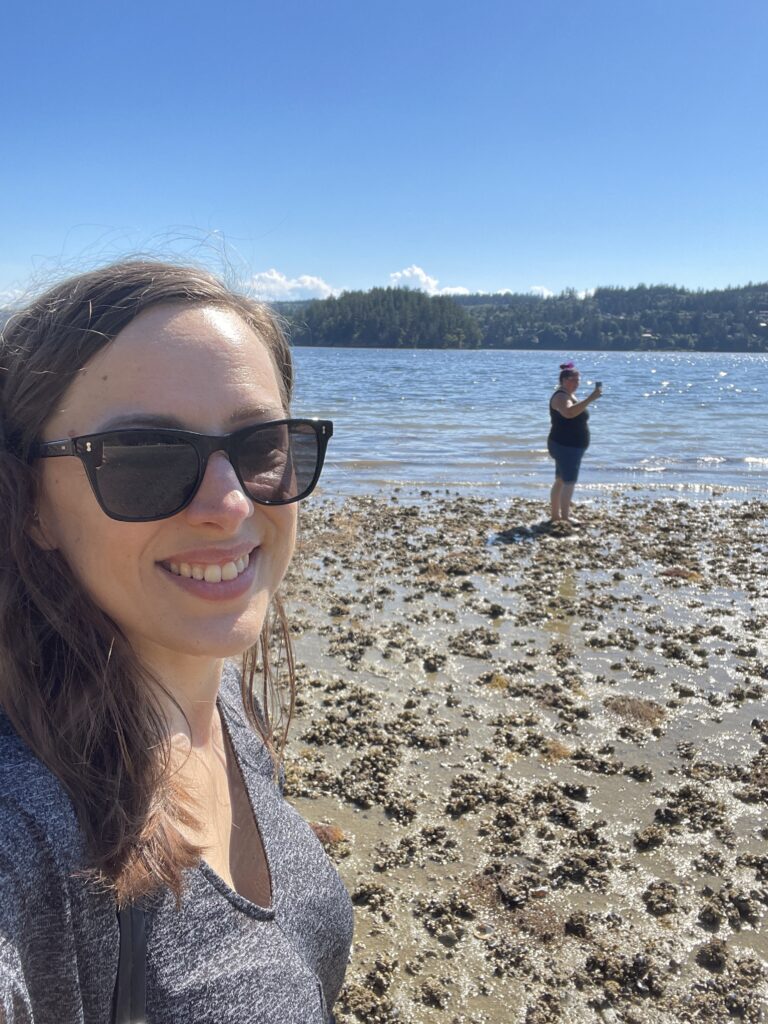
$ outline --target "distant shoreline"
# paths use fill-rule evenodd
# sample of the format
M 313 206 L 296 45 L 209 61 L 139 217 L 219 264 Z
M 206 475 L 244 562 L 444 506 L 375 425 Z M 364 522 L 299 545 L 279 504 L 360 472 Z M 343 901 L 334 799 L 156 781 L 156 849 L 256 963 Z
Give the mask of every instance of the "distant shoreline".
M 291 338 L 291 347 L 313 349 L 334 349 L 339 348 L 361 350 L 389 350 L 399 352 L 432 350 L 436 351 L 495 352 L 533 352 L 602 353 L 612 352 L 619 353 L 637 352 L 658 354 L 675 353 L 714 355 L 718 354 L 768 356 L 768 348 L 759 350 L 723 348 L 714 349 L 675 347 L 653 348 L 642 347 L 632 348 L 570 348 L 539 346 L 505 346 L 482 345 L 472 347 L 457 345 L 415 345 L 407 346 L 376 344 L 376 345 L 337 343 L 316 344 Z
M 665 285 L 628 288 L 600 287 L 586 294 L 570 290 L 551 296 L 520 294 L 429 295 L 421 291 L 402 288 L 372 288 L 304 302 L 277 302 L 274 307 L 284 317 L 296 344 L 352 347 L 439 348 L 522 350 L 683 351 L 768 352 L 768 282 L 718 290 L 696 292 Z

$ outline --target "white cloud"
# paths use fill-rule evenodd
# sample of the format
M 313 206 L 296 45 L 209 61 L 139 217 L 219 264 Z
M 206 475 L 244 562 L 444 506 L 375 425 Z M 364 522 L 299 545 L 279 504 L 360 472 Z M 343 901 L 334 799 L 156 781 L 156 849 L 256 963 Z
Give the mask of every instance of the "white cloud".
M 339 292 L 335 289 L 320 277 L 305 274 L 291 279 L 272 267 L 271 269 L 254 274 L 249 281 L 249 288 L 255 298 L 267 301 L 301 300 L 317 298 L 326 298 Z
M 431 294 L 436 294 L 438 289 L 438 279 L 430 276 L 421 268 L 415 264 L 400 271 L 394 272 L 389 275 L 391 285 L 395 287 L 413 287 Z
M 469 289 L 462 286 L 453 286 L 439 287 L 438 279 L 429 275 L 420 266 L 412 265 L 404 269 L 390 274 L 390 285 L 394 287 L 408 287 L 426 292 L 429 296 L 442 295 L 470 295 Z
M 544 286 L 539 285 L 529 288 L 529 293 L 545 298 L 553 297 L 555 293 Z M 576 290 L 575 295 L 578 299 L 582 300 L 593 295 L 595 290 L 593 287 L 592 289 Z
M 291 278 L 274 268 L 252 275 L 248 282 L 250 292 L 258 299 L 265 301 L 278 301 L 303 300 L 317 298 L 321 299 L 340 294 L 342 290 L 331 285 L 321 277 L 309 275 L 301 275 Z M 431 296 L 469 295 L 469 289 L 462 286 L 440 286 L 438 279 L 430 275 L 422 268 L 414 264 L 389 275 L 389 285 L 393 287 L 403 287 L 417 289 Z

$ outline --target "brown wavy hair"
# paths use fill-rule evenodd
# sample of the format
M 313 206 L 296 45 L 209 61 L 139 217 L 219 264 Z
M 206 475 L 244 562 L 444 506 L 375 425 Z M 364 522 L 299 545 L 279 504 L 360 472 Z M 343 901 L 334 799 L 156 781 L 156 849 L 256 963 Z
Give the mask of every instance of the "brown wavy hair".
M 170 773 L 170 741 L 153 680 L 116 624 L 90 599 L 59 552 L 42 550 L 32 538 L 38 495 L 37 472 L 29 454 L 49 417 L 83 366 L 141 312 L 157 304 L 182 303 L 217 306 L 236 312 L 264 342 L 275 364 L 286 413 L 292 396 L 293 374 L 290 348 L 277 320 L 268 308 L 237 293 L 201 269 L 145 260 L 128 260 L 77 276 L 55 286 L 8 320 L 0 338 L 0 705 L 19 735 L 61 782 L 73 803 L 88 846 L 90 871 L 111 887 L 121 905 L 165 885 L 180 897 L 183 870 L 196 864 L 202 851 L 183 837 L 178 825 L 195 825 L 194 805 Z M 295 683 L 288 627 L 279 597 L 275 596 L 258 643 L 242 655 L 242 695 L 245 712 L 278 762 L 294 703 Z M 273 729 L 270 708 L 282 716 Z M 255 694 L 257 675 L 261 678 L 260 700 Z M 280 668 L 288 679 L 279 689 Z

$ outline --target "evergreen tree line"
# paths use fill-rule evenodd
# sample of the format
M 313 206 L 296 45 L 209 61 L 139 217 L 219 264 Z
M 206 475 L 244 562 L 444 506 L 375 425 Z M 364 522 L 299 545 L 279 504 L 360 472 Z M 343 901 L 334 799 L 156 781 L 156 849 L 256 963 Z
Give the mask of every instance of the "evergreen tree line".
M 431 297 L 420 291 L 390 287 L 343 293 L 338 297 L 312 301 L 297 309 L 295 304 L 278 304 L 278 308 L 291 324 L 290 334 L 294 344 L 318 346 L 430 348 L 476 348 L 482 344 L 481 328 L 472 316 L 448 297 Z
M 750 352 L 768 352 L 768 283 L 708 291 L 694 291 L 670 286 L 602 287 L 585 296 L 572 289 L 547 297 L 526 293 L 477 294 L 462 296 L 429 296 L 421 291 L 402 288 L 374 288 L 368 291 L 352 291 L 322 300 L 275 303 L 287 323 L 294 345 L 348 347 L 642 350 L 688 350 Z M 0 309 L 0 328 L 9 315 Z
M 296 345 L 417 348 L 424 347 L 522 349 L 684 350 L 768 352 L 768 283 L 708 291 L 694 291 L 670 286 L 602 287 L 585 296 L 571 289 L 554 296 L 507 293 L 489 295 L 435 296 L 403 288 L 374 288 L 369 291 L 346 292 L 337 297 L 303 303 L 277 303 L 277 307 L 289 323 L 292 339 Z

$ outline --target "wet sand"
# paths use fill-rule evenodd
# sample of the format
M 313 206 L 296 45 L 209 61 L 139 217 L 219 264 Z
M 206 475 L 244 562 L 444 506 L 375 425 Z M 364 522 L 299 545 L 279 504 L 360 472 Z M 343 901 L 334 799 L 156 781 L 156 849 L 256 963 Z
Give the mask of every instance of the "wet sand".
M 524 500 L 499 505 L 453 495 L 423 494 L 310 503 L 302 510 L 300 546 L 286 589 L 299 666 L 299 704 L 288 747 L 288 796 L 306 817 L 318 824 L 356 904 L 356 935 L 347 981 L 337 1007 L 338 1022 L 487 1024 L 724 1022 L 761 1020 L 768 997 L 768 709 L 768 503 L 636 501 L 626 496 L 583 510 L 582 528 L 552 532 L 541 523 L 542 505 Z

